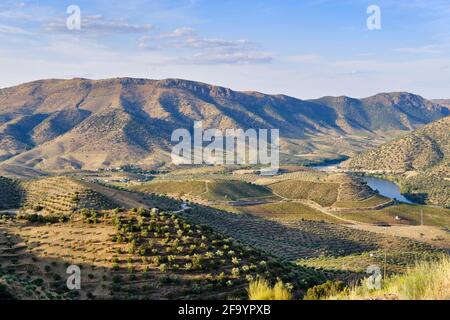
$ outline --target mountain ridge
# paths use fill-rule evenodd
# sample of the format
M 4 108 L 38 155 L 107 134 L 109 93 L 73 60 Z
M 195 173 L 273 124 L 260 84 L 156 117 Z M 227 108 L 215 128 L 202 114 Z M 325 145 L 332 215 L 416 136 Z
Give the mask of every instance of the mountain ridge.
M 232 128 L 281 128 L 282 148 L 286 155 L 299 153 L 303 154 L 326 153 L 333 155 L 361 151 L 368 145 L 380 143 L 353 137 L 358 134 L 382 136 L 377 132 L 387 132 L 386 136 L 412 130 L 449 114 L 449 110 L 413 94 L 405 93 L 386 93 L 363 99 L 327 97 L 314 100 L 303 100 L 284 95 L 270 95 L 253 91 L 241 92 L 218 86 L 188 80 L 176 79 L 153 80 L 149 79 L 119 78 L 96 80 L 77 78 L 70 80 L 54 79 L 33 81 L 18 86 L 0 89 L 0 162 L 0 167 L 6 165 L 19 165 L 41 170 L 90 169 L 126 163 L 161 165 L 170 161 L 170 135 L 173 130 L 179 128 L 191 129 L 194 121 L 204 121 L 204 128 L 217 128 L 221 130 Z M 383 120 L 389 125 L 383 126 Z

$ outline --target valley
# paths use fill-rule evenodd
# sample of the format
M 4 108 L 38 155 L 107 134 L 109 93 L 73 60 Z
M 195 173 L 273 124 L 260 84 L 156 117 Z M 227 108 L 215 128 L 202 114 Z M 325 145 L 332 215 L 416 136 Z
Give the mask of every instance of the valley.
M 20 190 L 19 209 L 16 203 L 9 204 L 10 215 L 3 214 L 0 225 L 3 245 L 0 260 L 2 276 L 11 286 L 12 280 L 18 296 L 31 298 L 107 299 L 213 298 L 246 297 L 246 284 L 258 275 L 275 282 L 277 274 L 292 287 L 292 293 L 299 298 L 310 288 L 329 280 L 340 280 L 351 284 L 362 278 L 368 264 L 384 264 L 388 273 L 400 273 L 417 260 L 433 260 L 450 250 L 450 210 L 415 205 L 394 203 L 378 208 L 391 200 L 377 194 L 360 179 L 341 173 L 330 173 L 296 166 L 277 176 L 263 178 L 248 171 L 230 175 L 223 172 L 234 168 L 196 168 L 158 173 L 150 181 L 140 182 L 128 175 L 127 182 L 93 182 L 89 172 L 46 178 L 34 181 L 5 180 L 2 190 Z M 86 273 L 85 286 L 77 296 L 60 286 L 66 265 L 79 264 Z M 388 250 L 387 262 L 383 262 L 384 250 Z M 424 213 L 423 226 L 420 217 L 420 210 Z M 261 269 L 262 260 L 268 263 Z M 115 173 L 104 173 L 104 178 Z
M 367 277 L 367 267 L 377 265 L 389 276 L 406 274 L 415 263 L 433 263 L 450 253 L 450 210 L 447 205 L 448 109 L 438 103 L 407 93 L 382 93 L 369 98 L 327 97 L 314 100 L 302 100 L 280 95 L 271 96 L 253 92 L 236 92 L 226 88 L 177 79 L 157 80 L 121 78 L 95 81 L 83 79 L 40 81 L 0 90 L 0 294 L 17 299 L 250 299 L 250 287 L 262 281 L 282 288 L 290 298 L 301 299 L 328 282 L 354 286 Z M 208 128 L 280 128 L 281 166 L 277 175 L 262 176 L 259 165 L 174 165 L 170 159 L 170 133 L 176 128 L 191 128 L 193 121 L 203 121 Z M 71 265 L 79 265 L 82 275 L 82 289 L 74 292 L 66 287 L 66 268 Z

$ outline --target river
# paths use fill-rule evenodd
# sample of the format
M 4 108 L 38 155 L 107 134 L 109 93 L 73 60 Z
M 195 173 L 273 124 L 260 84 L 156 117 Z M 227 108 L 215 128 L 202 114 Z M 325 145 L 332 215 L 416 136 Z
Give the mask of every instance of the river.
M 367 176 L 363 176 L 362 179 L 366 182 L 368 186 L 374 190 L 378 190 L 380 194 L 389 198 L 395 199 L 401 202 L 411 204 L 416 204 L 409 200 L 401 194 L 400 189 L 396 184 L 388 180 L 372 177 Z
M 379 194 L 389 198 L 395 199 L 401 202 L 409 204 L 418 204 L 408 199 L 400 193 L 400 188 L 396 184 L 388 180 L 384 179 L 367 176 L 360 177 L 366 182 L 368 186 L 374 190 L 378 190 Z M 325 165 L 311 166 L 313 169 L 321 171 L 332 172 L 337 172 L 339 164 L 333 164 L 331 165 Z

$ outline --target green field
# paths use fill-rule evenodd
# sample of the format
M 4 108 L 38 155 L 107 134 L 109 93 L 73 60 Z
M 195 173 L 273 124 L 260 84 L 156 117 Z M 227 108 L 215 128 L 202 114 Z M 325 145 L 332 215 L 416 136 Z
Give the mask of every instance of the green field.
M 394 206 L 388 207 L 380 210 L 372 211 L 360 211 L 340 213 L 338 215 L 346 219 L 368 223 L 377 223 L 381 222 L 388 223 L 399 223 L 395 218 L 397 216 L 401 218 L 400 223 L 413 225 L 420 225 L 421 221 L 421 212 L 423 209 L 424 224 L 428 226 L 436 226 L 450 228 L 450 210 L 442 208 L 426 206 L 403 204 Z
M 358 253 L 350 255 L 338 257 L 331 257 L 327 256 L 309 259 L 301 259 L 297 261 L 297 264 L 306 267 L 320 268 L 326 270 L 342 270 L 360 273 L 365 273 L 367 268 L 372 265 L 376 265 L 383 269 L 384 267 L 384 249 L 379 249 L 362 253 Z M 437 259 L 442 253 L 438 252 L 431 252 L 411 250 L 411 251 L 406 250 L 387 245 L 386 258 L 386 271 L 390 273 L 404 272 L 408 267 L 413 265 L 417 261 Z
M 315 182 L 296 180 L 285 181 L 279 182 L 269 185 L 269 188 L 276 194 L 285 198 L 297 200 L 304 199 L 311 200 L 325 207 L 333 205 L 337 200 L 339 184 L 335 183 L 329 183 Z

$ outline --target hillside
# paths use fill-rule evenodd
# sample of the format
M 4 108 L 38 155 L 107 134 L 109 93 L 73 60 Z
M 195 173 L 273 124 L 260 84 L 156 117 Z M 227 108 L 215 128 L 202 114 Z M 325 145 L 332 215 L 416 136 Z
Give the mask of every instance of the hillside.
M 167 195 L 179 197 L 198 198 L 206 200 L 217 201 L 235 201 L 269 197 L 273 197 L 273 194 L 265 187 L 240 181 L 228 181 L 224 180 L 208 181 L 200 181 L 158 181 L 145 184 L 141 186 L 135 187 L 133 189 L 141 192 Z
M 43 208 L 43 211 L 48 214 L 68 214 L 83 209 L 111 209 L 117 207 L 117 204 L 100 193 L 90 188 L 80 181 L 64 177 L 52 177 L 23 183 L 25 191 L 25 195 L 23 203 L 23 207 L 32 209 Z
M 352 158 L 341 166 L 354 170 L 392 175 L 399 180 L 403 190 L 402 191 L 419 199 L 428 201 L 430 203 L 450 206 L 450 117 L 446 117 L 415 131 L 407 136 L 385 144 L 378 148 L 366 152 Z
M 282 157 L 297 160 L 305 155 L 334 157 L 338 154 L 352 154 L 385 141 L 402 130 L 411 130 L 449 114 L 449 110 L 414 95 L 406 93 L 384 94 L 361 100 L 346 98 L 325 98 L 313 101 L 305 101 L 282 95 L 269 95 L 253 92 L 237 92 L 229 89 L 196 82 L 175 79 L 157 80 L 120 78 L 96 81 L 84 79 L 38 81 L 0 90 L 0 162 L 0 170 L 11 172 L 20 167 L 46 171 L 53 170 L 91 169 L 131 163 L 148 166 L 160 166 L 170 160 L 170 137 L 173 130 L 180 128 L 192 128 L 194 120 L 203 120 L 205 128 L 281 128 Z M 373 134 L 377 130 L 390 133 Z
M 450 258 L 444 254 L 441 258 L 436 261 L 424 262 L 418 262 L 413 266 L 409 268 L 405 274 L 400 274 L 391 276 L 382 283 L 382 288 L 375 290 L 370 290 L 366 283 L 362 283 L 358 286 L 352 287 L 347 290 L 336 294 L 336 292 L 330 296 L 325 298 L 332 300 L 336 299 L 341 300 L 450 300 Z
M 111 209 L 117 207 L 118 205 L 101 193 L 94 190 L 82 182 L 74 179 L 63 177 L 55 177 L 24 181 L 13 180 L 0 176 L 0 210 L 22 208 L 26 210 L 28 209 L 48 215 L 53 215 L 69 214 L 82 209 Z
M 267 185 L 273 192 L 273 193 L 287 200 L 308 200 L 316 203 L 323 207 L 344 208 L 367 208 L 377 206 L 390 200 L 379 196 L 363 182 L 350 176 L 342 174 L 336 174 L 325 177 L 322 181 L 288 180 L 283 180 Z
M 0 210 L 13 209 L 19 207 L 22 201 L 23 191 L 19 181 L 14 180 L 3 177 L 0 176 Z
M 245 299 L 248 283 L 259 277 L 263 277 L 272 283 L 281 280 L 292 285 L 292 293 L 296 299 L 301 298 L 307 289 L 328 280 L 354 281 L 362 276 L 368 265 L 381 263 L 383 250 L 389 245 L 388 272 L 404 272 L 406 266 L 418 259 L 431 258 L 442 252 L 437 247 L 408 239 L 380 234 L 349 227 L 326 213 L 292 202 L 266 204 L 271 215 L 247 214 L 235 214 L 192 202 L 189 209 L 183 209 L 181 200 L 148 193 L 145 187 L 154 185 L 161 192 L 185 192 L 219 200 L 241 199 L 245 197 L 265 197 L 270 194 L 266 187 L 238 181 L 169 181 L 164 180 L 143 184 L 143 193 L 127 191 L 119 187 L 110 187 L 66 177 L 51 177 L 22 183 L 26 207 L 33 212 L 24 210 L 15 216 L 3 216 L 0 220 L 0 287 L 6 298 L 59 299 Z M 337 200 L 364 201 L 374 193 L 348 175 L 336 174 L 323 176 L 324 191 L 338 189 Z M 78 265 L 82 270 L 82 291 L 68 291 L 66 285 L 66 267 L 73 264 Z M 295 214 L 295 219 L 279 220 L 272 216 L 281 214 Z M 120 202 L 126 207 L 107 210 L 112 204 L 109 199 Z M 45 214 L 41 216 L 31 214 L 37 211 Z M 292 180 L 282 180 L 278 183 L 288 183 Z
M 28 299 L 102 299 L 124 300 L 131 299 L 185 299 L 210 299 L 245 298 L 247 283 L 261 275 L 273 283 L 279 277 L 292 285 L 294 294 L 298 299 L 308 287 L 322 282 L 329 278 L 340 277 L 339 273 L 323 271 L 291 264 L 241 243 L 232 238 L 219 234 L 204 226 L 191 223 L 172 213 L 166 212 L 157 213 L 142 209 L 129 211 L 89 211 L 90 219 L 80 216 L 68 222 L 47 223 L 43 222 L 32 222 L 19 218 L 0 222 L 3 231 L 0 235 L 0 300 L 9 298 Z M 67 270 L 68 265 L 77 265 L 83 270 L 81 291 L 69 291 L 66 286 Z
M 436 120 L 435 114 L 439 113 L 444 115 L 449 113 L 440 106 L 419 96 L 403 92 L 395 92 L 393 93 L 384 93 L 362 99 L 355 99 L 347 97 L 326 97 L 311 101 L 317 103 L 333 107 L 338 113 L 338 120 L 343 126 L 357 128 L 370 131 L 409 130 L 413 129 L 423 124 Z

